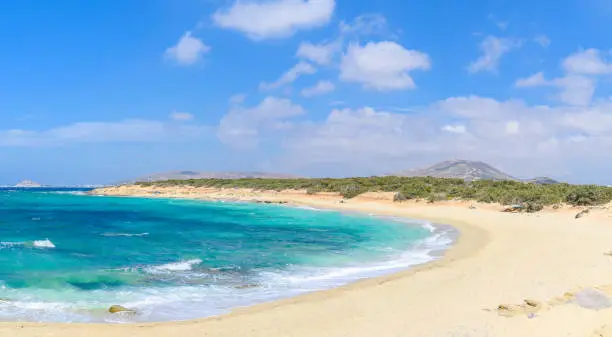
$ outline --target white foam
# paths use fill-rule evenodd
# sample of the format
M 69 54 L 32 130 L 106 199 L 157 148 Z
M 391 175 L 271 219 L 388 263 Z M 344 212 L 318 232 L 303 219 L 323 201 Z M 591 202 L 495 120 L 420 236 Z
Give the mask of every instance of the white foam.
M 33 241 L 33 245 L 34 247 L 43 248 L 53 248 L 57 247 L 48 239 L 44 239 L 46 240 L 37 240 Z
M 150 234 L 147 232 L 144 233 L 133 233 L 135 234 L 127 233 L 105 233 L 101 234 L 102 236 L 111 237 L 135 237 L 146 236 Z
M 0 248 L 9 248 L 17 246 L 22 246 L 26 243 L 24 242 L 16 242 L 4 241 L 0 241 Z
M 149 271 L 187 271 L 191 270 L 194 265 L 200 264 L 203 261 L 199 259 L 192 259 L 190 260 L 185 260 L 177 262 L 169 263 L 157 266 L 146 268 Z

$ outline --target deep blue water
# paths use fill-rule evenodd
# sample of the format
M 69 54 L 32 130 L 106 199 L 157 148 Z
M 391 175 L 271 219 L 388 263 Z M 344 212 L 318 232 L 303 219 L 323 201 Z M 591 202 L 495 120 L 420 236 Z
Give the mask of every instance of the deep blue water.
M 232 308 L 340 285 L 360 278 L 379 275 L 431 260 L 430 251 L 442 249 L 451 242 L 441 233 L 432 233 L 436 228 L 420 223 L 411 224 L 368 216 L 264 204 L 211 202 L 180 200 L 89 196 L 81 189 L 0 189 L 0 299 L 0 320 L 112 322 L 177 320 L 220 314 Z M 110 315 L 105 310 L 114 303 L 138 310 L 138 315 Z

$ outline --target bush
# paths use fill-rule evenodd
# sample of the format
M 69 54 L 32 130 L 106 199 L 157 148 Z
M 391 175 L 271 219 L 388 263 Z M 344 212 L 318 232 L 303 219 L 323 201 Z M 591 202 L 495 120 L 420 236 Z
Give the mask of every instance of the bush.
M 576 185 L 562 184 L 542 185 L 512 181 L 499 181 L 483 180 L 468 182 L 457 179 L 436 178 L 430 177 L 401 177 L 362 177 L 335 179 L 330 178 L 308 179 L 257 179 L 253 178 L 233 179 L 202 179 L 176 180 L 136 183 L 143 186 L 185 186 L 227 188 L 247 188 L 257 190 L 289 190 L 293 189 L 304 190 L 309 194 L 315 194 L 319 192 L 332 192 L 341 194 L 345 198 L 352 198 L 364 192 L 395 192 L 394 201 L 400 201 L 410 199 L 434 201 L 451 199 L 474 200 L 490 203 L 498 203 L 506 205 L 517 204 L 525 205 L 534 211 L 543 206 L 565 203 L 578 206 L 587 206 L 603 204 L 612 200 L 612 188 L 592 185 Z
M 603 202 L 600 202 L 601 198 L 600 194 L 596 187 L 590 186 L 585 186 L 581 188 L 568 194 L 566 198 L 566 203 L 576 206 L 588 206 L 595 205 Z
M 543 205 L 539 203 L 535 202 L 528 202 L 524 203 L 524 211 L 530 213 L 538 212 L 542 210 L 543 209 Z
M 345 199 L 349 199 L 353 198 L 362 193 L 362 192 L 359 187 L 359 186 L 352 184 L 350 185 L 345 185 L 340 188 L 340 193 Z

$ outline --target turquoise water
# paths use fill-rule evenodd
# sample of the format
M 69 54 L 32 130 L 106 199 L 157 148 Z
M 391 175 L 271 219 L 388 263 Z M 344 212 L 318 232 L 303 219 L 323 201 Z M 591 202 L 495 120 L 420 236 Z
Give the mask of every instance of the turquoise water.
M 448 230 L 421 223 L 412 224 L 368 216 L 264 204 L 209 202 L 181 200 L 87 196 L 81 191 L 60 190 L 5 190 L 0 190 L 0 315 L 1 321 L 50 321 L 113 322 L 178 320 L 220 314 L 232 308 L 337 286 L 365 277 L 379 275 L 431 260 L 431 251 L 444 249 L 449 243 Z M 115 303 L 138 310 L 138 315 L 110 315 L 105 310 Z

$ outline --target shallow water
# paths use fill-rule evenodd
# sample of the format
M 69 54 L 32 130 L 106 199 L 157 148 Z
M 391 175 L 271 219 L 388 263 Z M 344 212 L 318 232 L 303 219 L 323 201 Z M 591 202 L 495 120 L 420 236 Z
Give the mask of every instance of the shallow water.
M 451 244 L 452 229 L 423 223 L 328 211 L 294 208 L 277 205 L 179 200 L 88 196 L 81 191 L 40 189 L 21 190 L 0 189 L 0 316 L 3 321 L 46 321 L 115 322 L 179 320 L 221 314 L 232 308 L 334 287 L 362 278 L 380 275 L 432 260 L 435 253 Z M 138 310 L 138 315 L 110 315 L 105 310 L 114 303 Z

